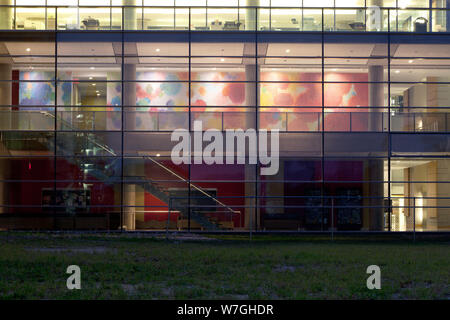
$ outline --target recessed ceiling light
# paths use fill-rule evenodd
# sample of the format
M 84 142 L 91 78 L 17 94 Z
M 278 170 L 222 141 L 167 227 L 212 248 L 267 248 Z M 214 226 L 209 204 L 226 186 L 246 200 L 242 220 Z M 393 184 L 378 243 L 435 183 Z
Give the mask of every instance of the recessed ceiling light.
M 400 70 L 396 70 L 395 73 L 398 74 L 400 73 Z
M 97 93 L 97 96 L 100 96 L 100 93 Z
M 338 70 L 335 68 L 333 68 L 332 71 L 335 72 Z
M 96 68 L 94 67 L 90 67 L 90 70 L 94 70 Z
M 96 86 L 95 82 L 94 84 L 93 82 L 92 86 Z
M 29 52 L 31 51 L 31 48 L 26 48 L 26 51 Z
M 161 157 L 160 156 L 159 152 L 158 154 L 156 154 L 157 157 Z
M 221 58 L 220 61 L 223 62 L 226 60 L 223 58 Z
M 156 52 L 160 52 L 160 48 L 156 48 Z
M 413 60 L 409 60 L 408 63 L 410 63 L 410 64 L 414 62 Z
M 288 53 L 290 52 L 290 49 L 286 49 L 285 52 Z
M 90 75 L 89 80 L 92 80 L 94 78 L 91 76 Z
M 215 66 L 212 70 L 214 71 L 218 69 L 216 68 Z
M 96 93 L 99 93 L 99 90 L 96 90 Z

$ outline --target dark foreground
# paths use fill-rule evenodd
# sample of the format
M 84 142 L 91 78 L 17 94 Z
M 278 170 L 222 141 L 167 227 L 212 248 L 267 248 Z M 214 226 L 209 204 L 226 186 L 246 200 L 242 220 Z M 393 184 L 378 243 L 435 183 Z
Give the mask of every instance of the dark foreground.
M 409 241 L 396 239 L 338 239 L 334 242 L 319 236 L 298 237 L 290 236 L 259 236 L 249 242 L 246 236 L 223 236 L 165 240 L 149 235 L 28 233 L 14 232 L 0 232 L 0 299 L 336 299 L 450 299 L 450 248 L 448 240 Z M 381 269 L 381 290 L 368 290 L 366 284 L 367 277 L 366 270 L 369 265 L 378 265 Z M 66 284 L 69 275 L 65 272 L 69 265 L 78 265 L 81 270 L 81 290 L 68 290 Z

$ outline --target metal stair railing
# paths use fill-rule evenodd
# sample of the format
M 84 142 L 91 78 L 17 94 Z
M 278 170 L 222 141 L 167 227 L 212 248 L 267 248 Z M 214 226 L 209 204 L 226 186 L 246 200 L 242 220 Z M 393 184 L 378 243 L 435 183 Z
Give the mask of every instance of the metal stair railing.
M 154 159 L 153 158 L 144 156 L 144 159 L 148 159 L 162 168 L 176 177 L 184 182 L 185 182 L 191 187 L 198 191 L 220 205 L 222 207 L 226 209 L 233 214 L 238 213 L 240 212 L 234 210 L 228 206 L 206 192 L 186 179 L 179 175 L 175 172 L 169 168 L 163 165 Z
M 231 213 L 231 218 L 235 214 L 240 214 L 240 212 L 234 210 L 189 181 L 154 159 L 148 156 L 144 156 L 143 159 L 148 159 L 163 169 L 182 181 L 187 183 L 189 187 L 193 188 L 209 198 Z M 142 181 L 145 190 L 152 194 L 161 200 L 165 202 L 169 205 L 169 216 L 172 202 L 170 195 L 165 192 L 162 187 L 155 183 L 155 182 L 142 179 L 138 179 Z M 198 211 L 191 210 L 190 215 L 197 222 L 204 227 L 211 229 L 220 229 L 220 224 L 212 221 Z M 87 136 L 88 141 L 92 142 L 96 146 L 101 149 L 102 149 L 113 156 L 117 156 L 116 152 L 104 144 L 100 143 L 94 138 Z M 92 175 L 106 182 L 112 182 L 116 180 L 108 176 L 99 170 L 92 170 Z M 57 119 L 62 122 L 71 129 L 75 129 L 69 121 L 59 118 Z M 183 215 L 188 216 L 190 212 L 184 207 L 177 208 Z M 46 111 L 41 111 L 43 115 L 56 119 L 56 116 Z

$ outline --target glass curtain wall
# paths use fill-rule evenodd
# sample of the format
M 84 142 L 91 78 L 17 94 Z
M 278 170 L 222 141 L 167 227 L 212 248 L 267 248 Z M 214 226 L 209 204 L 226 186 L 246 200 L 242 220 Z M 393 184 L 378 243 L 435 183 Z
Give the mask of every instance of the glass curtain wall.
M 159 1 L 151 0 L 97 0 L 93 1 L 75 0 L 34 0 L 2 0 L 0 3 L 1 29 L 30 30 L 84 30 L 88 31 L 103 30 L 160 30 L 243 31 L 255 30 L 264 31 L 376 31 L 413 32 L 446 32 L 449 13 L 447 1 L 443 0 L 314 0 L 170 0 Z
M 450 76 L 449 39 L 447 35 L 370 34 L 294 33 L 219 33 L 190 32 L 170 33 L 115 32 L 73 32 L 63 31 L 37 37 L 24 34 L 0 43 L 1 134 L 0 223 L 1 228 L 50 229 L 196 230 L 288 230 L 437 231 L 450 229 L 448 140 Z M 175 163 L 170 156 L 177 142 L 170 138 L 175 129 L 186 129 L 193 141 L 195 134 L 205 134 L 206 130 L 251 129 L 279 130 L 279 151 L 278 172 L 273 175 L 261 175 L 262 165 L 245 156 L 231 164 L 210 164 L 204 159 L 189 163 Z M 192 154 L 196 156 L 209 144 L 204 140 L 199 149 L 192 144 Z M 215 156 L 223 159 L 224 149 L 216 149 Z

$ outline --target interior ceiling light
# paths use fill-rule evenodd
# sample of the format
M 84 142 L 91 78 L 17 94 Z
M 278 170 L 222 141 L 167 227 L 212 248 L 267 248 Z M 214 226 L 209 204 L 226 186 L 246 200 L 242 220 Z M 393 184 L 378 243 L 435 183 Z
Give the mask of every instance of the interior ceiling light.
M 31 48 L 26 48 L 26 51 L 29 52 L 31 51 Z
M 90 67 L 90 70 L 94 70 L 96 68 L 94 67 Z
M 285 52 L 288 53 L 290 52 L 290 49 L 286 49 Z

